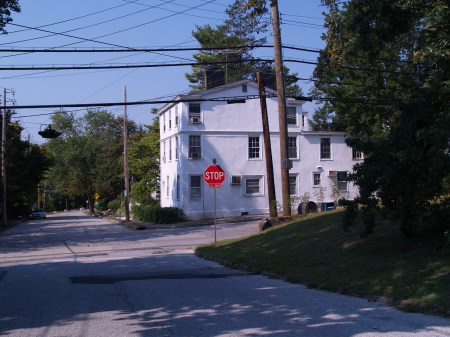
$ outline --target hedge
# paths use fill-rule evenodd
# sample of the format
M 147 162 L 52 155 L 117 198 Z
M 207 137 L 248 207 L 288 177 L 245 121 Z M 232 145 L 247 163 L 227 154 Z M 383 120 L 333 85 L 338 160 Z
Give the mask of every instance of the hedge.
M 179 208 L 171 207 L 163 207 L 152 205 L 132 205 L 132 211 L 134 218 L 142 221 L 155 223 L 162 224 L 166 224 L 179 222 L 183 220 L 183 210 Z

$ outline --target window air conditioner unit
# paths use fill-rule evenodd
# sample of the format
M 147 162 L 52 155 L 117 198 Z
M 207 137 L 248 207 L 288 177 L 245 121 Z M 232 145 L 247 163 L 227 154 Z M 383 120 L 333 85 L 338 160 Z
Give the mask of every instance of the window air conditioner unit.
M 330 177 L 336 177 L 337 175 L 337 171 L 329 170 L 327 175 Z
M 190 158 L 191 159 L 199 159 L 200 157 L 200 153 L 196 152 L 192 152 Z
M 240 185 L 241 183 L 241 177 L 236 175 L 232 175 L 231 178 L 231 185 Z
M 190 123 L 193 124 L 200 124 L 200 118 L 198 117 L 191 117 L 190 119 Z
M 163 164 L 164 163 L 166 162 L 166 157 L 162 157 Z

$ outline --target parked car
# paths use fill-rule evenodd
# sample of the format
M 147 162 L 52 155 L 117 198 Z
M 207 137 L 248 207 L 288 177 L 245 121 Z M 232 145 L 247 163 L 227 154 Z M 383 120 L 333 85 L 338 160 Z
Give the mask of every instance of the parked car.
M 45 209 L 39 208 L 37 209 L 33 209 L 33 210 L 29 217 L 33 219 L 44 219 L 46 218 L 46 214 L 44 210 Z

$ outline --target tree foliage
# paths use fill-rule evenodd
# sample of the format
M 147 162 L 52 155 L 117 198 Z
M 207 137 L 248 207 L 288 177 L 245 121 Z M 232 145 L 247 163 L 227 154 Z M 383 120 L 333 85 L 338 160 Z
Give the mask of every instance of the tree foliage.
M 12 11 L 16 12 L 20 12 L 20 7 L 18 1 L 19 0 L 1 0 L 0 3 L 0 31 L 3 35 L 7 33 L 5 29 L 4 28 L 6 24 L 12 21 L 11 14 Z
M 335 129 L 346 130 L 349 134 L 348 145 L 365 153 L 365 162 L 355 166 L 352 178 L 361 190 L 360 201 L 369 217 L 379 200 L 385 210 L 395 211 L 401 223 L 401 229 L 405 235 L 412 236 L 421 224 L 429 227 L 431 221 L 441 229 L 445 224 L 445 214 L 449 213 L 448 202 L 450 192 L 445 182 L 449 180 L 450 164 L 449 149 L 450 129 L 449 106 L 449 71 L 450 12 L 448 2 L 441 0 L 353 0 L 342 3 L 332 0 L 323 0 L 330 10 L 325 17 L 327 33 L 324 37 L 327 44 L 320 56 L 314 75 L 316 79 L 315 93 L 323 95 L 326 99 L 322 107 L 316 111 L 314 124 L 317 129 Z M 375 223 L 369 221 L 365 234 L 370 234 Z
M 248 61 L 254 58 L 252 54 L 254 47 L 243 47 L 239 49 L 227 49 L 227 47 L 254 46 L 266 43 L 266 34 L 269 20 L 266 9 L 255 11 L 253 7 L 247 5 L 247 0 L 235 0 L 226 10 L 227 18 L 223 24 L 213 27 L 211 25 L 197 26 L 197 30 L 192 32 L 193 36 L 202 48 L 223 47 L 223 51 L 202 51 L 192 56 L 200 63 L 217 63 L 217 65 L 208 66 L 198 65 L 192 67 L 192 72 L 185 74 L 194 92 L 205 88 L 205 71 L 210 70 L 224 73 L 225 83 L 228 83 L 244 79 L 256 80 L 256 72 L 261 71 L 265 79 L 266 86 L 276 90 L 274 66 L 270 63 L 258 61 Z M 291 74 L 288 68 L 284 67 L 287 91 L 287 95 L 302 95 L 301 89 L 297 84 L 296 74 Z
M 133 200 L 144 205 L 154 204 L 156 201 L 154 196 L 159 194 L 159 172 L 160 168 L 159 163 L 160 152 L 159 133 L 159 118 L 155 117 L 152 125 L 146 126 L 147 130 L 142 132 L 137 132 L 130 138 L 129 147 L 129 173 L 132 178 L 131 191 Z
M 217 66 L 211 66 L 208 68 L 218 71 L 223 71 L 227 83 L 236 81 L 245 78 L 254 69 L 255 63 L 251 61 L 245 61 L 252 58 L 251 52 L 252 48 L 244 47 L 240 49 L 226 50 L 227 47 L 235 47 L 261 44 L 266 41 L 264 34 L 266 31 L 266 24 L 261 17 L 249 17 L 247 11 L 244 9 L 245 1 L 241 0 L 235 0 L 226 10 L 227 18 L 223 24 L 213 27 L 211 25 L 197 26 L 197 30 L 192 32 L 193 37 L 196 39 L 202 48 L 217 47 L 223 47 L 224 51 L 201 51 L 193 56 L 197 62 L 218 62 Z M 192 67 L 192 72 L 185 75 L 191 84 L 191 88 L 195 91 L 202 90 L 205 86 L 205 66 L 198 65 Z
M 122 156 L 123 150 L 122 142 L 123 128 L 123 118 L 117 118 L 107 111 L 103 110 L 89 110 L 82 116 L 77 118 L 76 113 L 62 111 L 53 116 L 53 127 L 62 132 L 62 136 L 47 143 L 47 147 L 54 157 L 54 164 L 49 173 L 50 184 L 56 186 L 57 190 L 72 198 L 83 196 L 84 200 L 88 200 L 92 211 L 94 204 L 93 195 L 97 192 L 104 201 L 114 200 L 123 188 L 123 160 Z M 129 123 L 129 132 L 134 132 L 136 128 L 133 123 Z
M 44 177 L 48 168 L 51 163 L 49 157 L 46 153 L 40 146 L 21 140 L 21 133 L 23 129 L 17 121 L 11 122 L 11 111 L 7 111 L 6 161 L 6 169 L 7 175 L 6 184 L 8 217 L 22 215 L 26 215 L 37 202 L 37 187 L 42 178 Z

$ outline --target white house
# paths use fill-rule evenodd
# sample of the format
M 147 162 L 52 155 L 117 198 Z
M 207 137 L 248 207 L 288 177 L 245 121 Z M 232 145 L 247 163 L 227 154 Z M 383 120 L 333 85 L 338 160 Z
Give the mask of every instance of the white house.
M 217 217 L 232 216 L 244 214 L 263 214 L 269 212 L 261 111 L 257 84 L 246 79 L 188 95 L 179 95 L 171 102 L 159 109 L 161 153 L 161 207 L 181 207 L 188 219 L 210 218 L 214 215 L 213 191 L 204 181 L 202 175 L 205 169 L 213 163 L 213 157 L 225 171 L 227 177 L 221 188 L 217 190 Z M 354 164 L 362 160 L 361 154 L 354 151 L 346 145 L 344 132 L 314 132 L 308 130 L 307 113 L 302 110 L 303 101 L 287 100 L 287 112 L 289 151 L 292 164 L 290 171 L 290 193 L 297 204 L 305 193 L 309 193 L 312 201 L 319 199 L 318 192 L 325 189 L 325 202 L 332 202 L 333 198 L 331 192 L 336 189 L 352 198 L 359 192 L 356 187 L 346 181 L 346 173 L 350 171 Z M 276 191 L 276 198 L 281 201 L 278 107 L 276 97 L 267 99 Z M 244 103 L 228 104 L 226 99 L 247 97 Z M 274 90 L 266 89 L 267 94 L 275 94 Z

